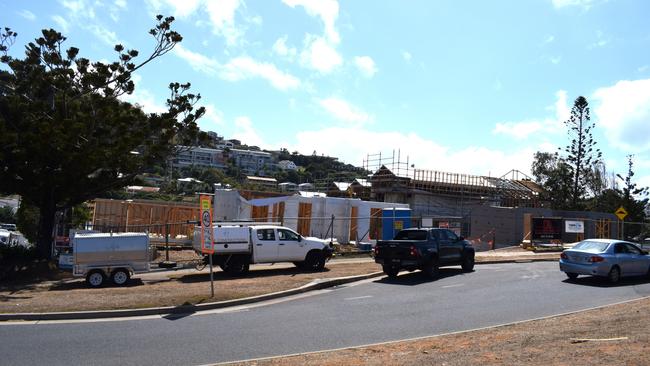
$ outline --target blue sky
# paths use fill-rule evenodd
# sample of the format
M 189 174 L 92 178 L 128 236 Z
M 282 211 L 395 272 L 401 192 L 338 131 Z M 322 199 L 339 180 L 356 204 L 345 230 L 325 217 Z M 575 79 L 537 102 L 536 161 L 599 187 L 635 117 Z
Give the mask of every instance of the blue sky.
M 577 95 L 588 97 L 595 134 L 609 171 L 625 174 L 627 167 L 626 154 L 635 154 L 636 179 L 650 187 L 650 22 L 650 2 L 629 0 L 424 1 L 332 0 L 195 0 L 99 1 L 66 0 L 6 2 L 0 3 L 0 26 L 9 26 L 20 35 L 11 53 L 20 55 L 23 45 L 39 35 L 42 28 L 56 28 L 68 37 L 67 45 L 81 48 L 80 55 L 95 60 L 111 61 L 116 57 L 111 47 L 117 42 L 146 54 L 154 44 L 147 32 L 153 25 L 155 14 L 174 15 L 176 28 L 185 38 L 171 53 L 149 65 L 136 74 L 136 92 L 127 98 L 152 112 L 163 109 L 169 81 L 191 82 L 194 91 L 199 92 L 209 113 L 200 122 L 201 128 L 260 147 L 338 156 L 344 162 L 360 165 L 367 154 L 397 151 L 417 168 L 496 176 L 515 168 L 529 174 L 534 151 L 554 151 L 568 143 L 564 121 Z

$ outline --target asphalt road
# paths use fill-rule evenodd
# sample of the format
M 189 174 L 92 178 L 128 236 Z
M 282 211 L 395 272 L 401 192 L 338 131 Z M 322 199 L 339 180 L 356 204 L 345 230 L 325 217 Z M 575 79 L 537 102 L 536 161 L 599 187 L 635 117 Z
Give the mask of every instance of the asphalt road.
M 105 365 L 194 365 L 330 349 L 465 330 L 558 314 L 634 299 L 650 295 L 650 281 L 643 279 L 624 280 L 621 285 L 611 286 L 592 278 L 580 278 L 574 282 L 566 281 L 556 262 L 478 265 L 473 273 L 463 273 L 456 268 L 442 269 L 442 277 L 435 281 L 425 281 L 418 272 L 411 273 L 403 272 L 395 281 L 382 278 L 318 292 L 310 295 L 272 304 L 229 311 L 173 318 L 115 321 L 11 325 L 0 323 L 0 363 L 7 365 L 61 365 L 82 364 Z

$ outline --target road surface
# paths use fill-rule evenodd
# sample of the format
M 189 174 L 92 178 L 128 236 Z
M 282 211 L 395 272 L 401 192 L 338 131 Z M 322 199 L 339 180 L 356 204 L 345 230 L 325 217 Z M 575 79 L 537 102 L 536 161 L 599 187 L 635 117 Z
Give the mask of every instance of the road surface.
M 82 364 L 105 365 L 195 365 L 331 349 L 466 330 L 553 315 L 650 296 L 650 281 L 643 279 L 625 280 L 621 285 L 611 286 L 589 277 L 572 282 L 566 281 L 556 262 L 477 265 L 473 273 L 462 273 L 459 268 L 441 268 L 441 278 L 435 281 L 424 280 L 419 272 L 404 272 L 395 280 L 380 278 L 264 304 L 188 316 L 89 322 L 38 322 L 19 324 L 0 324 L 0 363 L 7 365 L 61 365 Z

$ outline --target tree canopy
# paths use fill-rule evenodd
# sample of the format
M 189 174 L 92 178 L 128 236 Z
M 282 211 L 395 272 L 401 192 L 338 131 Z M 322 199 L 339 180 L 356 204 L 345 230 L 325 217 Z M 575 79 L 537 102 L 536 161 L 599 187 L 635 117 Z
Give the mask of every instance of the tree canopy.
M 191 145 L 200 134 L 196 122 L 205 112 L 204 107 L 196 108 L 200 95 L 189 93 L 190 84 L 169 83 L 168 111 L 160 114 L 147 114 L 138 106 L 119 100 L 121 95 L 134 92 L 132 73 L 153 60 L 169 52 L 183 37 L 170 28 L 174 18 L 158 16 L 156 26 L 149 31 L 155 41 L 154 49 L 143 61 L 136 63 L 139 52 L 116 44 L 117 61 L 111 63 L 93 62 L 79 56 L 79 49 L 72 47 L 63 49 L 66 38 L 54 29 L 42 30 L 42 36 L 26 45 L 24 59 L 11 57 L 8 52 L 18 35 L 7 27 L 0 36 L 0 60 L 7 70 L 0 70 L 0 192 L 21 195 L 24 202 L 39 209 L 37 244 L 41 256 L 49 258 L 56 211 L 72 207 L 110 189 L 120 188 L 131 183 L 144 167 L 165 159 L 172 151 L 174 144 Z

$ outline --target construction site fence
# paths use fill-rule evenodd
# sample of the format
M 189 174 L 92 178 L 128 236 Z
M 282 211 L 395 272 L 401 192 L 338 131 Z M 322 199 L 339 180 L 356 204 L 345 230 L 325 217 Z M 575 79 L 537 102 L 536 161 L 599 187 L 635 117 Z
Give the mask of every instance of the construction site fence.
M 415 228 L 428 227 L 446 228 L 467 239 L 479 250 L 496 249 L 503 246 L 517 245 L 522 242 L 531 241 L 531 232 L 524 232 L 516 243 L 507 242 L 504 238 L 509 235 L 512 228 L 506 227 L 490 227 L 481 231 L 473 230 L 470 217 L 396 217 L 364 216 L 330 216 L 267 217 L 229 222 L 220 222 L 214 224 L 278 224 L 289 227 L 302 235 L 326 239 L 335 239 L 340 244 L 355 244 L 366 249 L 377 240 L 385 240 L 392 239 L 392 235 L 402 228 L 410 227 Z M 106 224 L 88 224 L 83 227 L 68 228 L 79 232 L 88 231 L 105 233 L 144 232 L 149 234 L 151 245 L 156 247 L 191 248 L 196 221 L 184 221 L 149 224 L 110 225 Z M 650 246 L 650 241 L 643 243 L 643 239 L 650 237 L 649 224 L 645 223 L 613 220 L 574 218 L 562 218 L 566 220 L 583 221 L 589 229 L 587 234 L 563 233 L 561 240 L 555 243 L 579 241 L 588 238 L 613 238 L 634 241 Z M 70 245 L 65 241 L 67 235 L 57 236 L 57 246 Z M 393 225 L 392 229 L 385 230 L 384 225 Z

